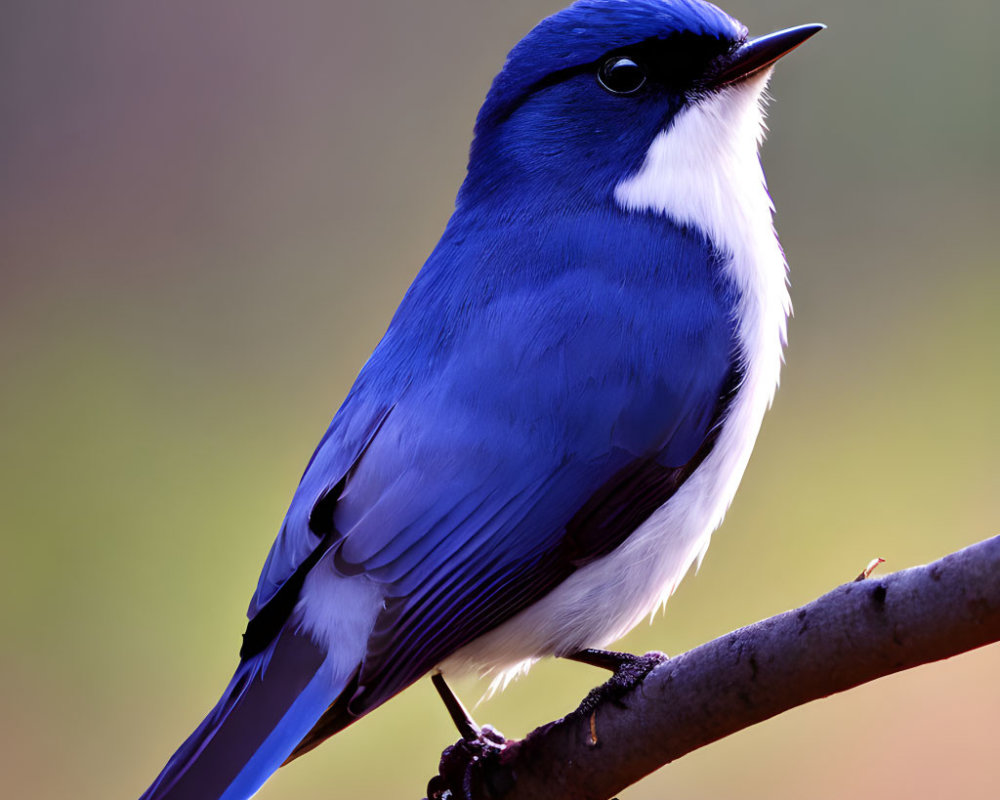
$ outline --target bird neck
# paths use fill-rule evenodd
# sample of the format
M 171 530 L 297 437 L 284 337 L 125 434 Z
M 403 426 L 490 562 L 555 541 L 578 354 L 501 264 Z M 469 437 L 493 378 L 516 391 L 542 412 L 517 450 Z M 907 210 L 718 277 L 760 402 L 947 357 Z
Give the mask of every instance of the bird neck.
M 496 157 L 477 161 L 476 165 L 471 165 L 457 197 L 454 222 L 463 223 L 469 217 L 508 221 L 519 220 L 526 224 L 550 215 L 581 214 L 615 207 L 614 191 L 615 181 L 610 178 L 602 184 L 595 180 L 581 182 L 575 178 L 569 179 L 562 171 L 543 169 L 528 169 L 511 158 Z

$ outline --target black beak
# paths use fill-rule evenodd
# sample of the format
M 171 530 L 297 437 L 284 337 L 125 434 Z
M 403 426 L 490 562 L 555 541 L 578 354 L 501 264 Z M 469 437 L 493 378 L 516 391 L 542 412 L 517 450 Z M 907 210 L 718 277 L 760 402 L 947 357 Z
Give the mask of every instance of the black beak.
M 715 70 L 709 75 L 708 82 L 709 88 L 716 88 L 742 80 L 766 68 L 826 27 L 821 24 L 808 24 L 779 31 L 743 42 L 734 50 L 720 59 Z

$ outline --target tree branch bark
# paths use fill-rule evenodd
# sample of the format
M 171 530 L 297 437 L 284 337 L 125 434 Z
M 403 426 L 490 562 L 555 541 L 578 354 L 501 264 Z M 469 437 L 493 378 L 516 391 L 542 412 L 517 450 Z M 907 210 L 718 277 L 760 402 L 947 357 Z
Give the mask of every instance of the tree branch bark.
M 653 669 L 620 703 L 601 701 L 593 711 L 574 712 L 487 756 L 468 757 L 462 770 L 455 770 L 457 745 L 446 752 L 441 765 L 450 757 L 450 767 L 435 782 L 448 781 L 452 797 L 474 800 L 523 800 L 540 798 L 584 800 L 605 800 L 646 775 L 696 749 L 797 706 L 915 666 L 947 658 L 1000 640 L 1000 535 L 931 563 L 879 578 L 845 584 L 805 606 L 742 628 L 676 657 Z

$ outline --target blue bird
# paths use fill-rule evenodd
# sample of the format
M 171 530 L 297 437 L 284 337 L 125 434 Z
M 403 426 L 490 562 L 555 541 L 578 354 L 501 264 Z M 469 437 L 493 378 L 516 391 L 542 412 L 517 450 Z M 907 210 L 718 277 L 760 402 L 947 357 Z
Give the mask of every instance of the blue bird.
M 430 671 L 489 673 L 501 684 L 546 655 L 567 657 L 610 644 L 663 604 L 695 561 L 700 561 L 736 490 L 779 378 L 789 305 L 784 258 L 772 225 L 772 207 L 757 153 L 763 132 L 762 97 L 774 62 L 823 27 L 811 24 L 751 40 L 742 24 L 703 0 L 582 0 L 541 22 L 511 51 L 477 118 L 468 168 L 450 221 L 316 449 L 302 477 L 251 600 L 238 668 L 217 705 L 171 758 L 143 800 L 241 800 L 254 794 L 275 770 L 380 705 Z

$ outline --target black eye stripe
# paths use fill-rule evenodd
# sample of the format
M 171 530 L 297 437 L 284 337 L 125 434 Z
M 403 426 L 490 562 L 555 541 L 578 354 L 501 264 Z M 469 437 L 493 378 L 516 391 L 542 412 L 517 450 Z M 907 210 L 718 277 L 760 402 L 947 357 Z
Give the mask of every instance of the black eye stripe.
M 607 53 L 595 61 L 568 66 L 554 71 L 525 86 L 519 93 L 491 110 L 489 121 L 495 125 L 512 114 L 534 94 L 578 76 L 595 76 L 600 67 L 610 58 L 617 55 L 626 55 L 645 68 L 648 81 L 678 92 L 684 92 L 698 88 L 699 79 L 703 77 L 714 59 L 736 48 L 740 42 L 685 32 L 645 41 Z
M 664 39 L 648 40 L 607 55 L 592 65 L 591 69 L 596 71 L 599 85 L 616 94 L 631 94 L 636 92 L 641 86 L 630 92 L 616 91 L 614 87 L 608 85 L 607 75 L 610 65 L 620 64 L 624 60 L 636 65 L 641 69 L 647 82 L 654 83 L 669 90 L 683 92 L 696 88 L 710 69 L 712 62 L 735 48 L 738 43 L 719 39 L 711 36 L 680 33 Z
M 690 89 L 706 75 L 713 61 L 733 49 L 737 43 L 709 36 L 681 33 L 664 40 L 648 41 L 628 50 L 626 54 L 645 66 L 649 79 L 671 89 L 678 90 Z

